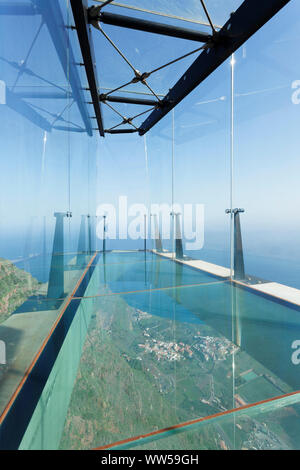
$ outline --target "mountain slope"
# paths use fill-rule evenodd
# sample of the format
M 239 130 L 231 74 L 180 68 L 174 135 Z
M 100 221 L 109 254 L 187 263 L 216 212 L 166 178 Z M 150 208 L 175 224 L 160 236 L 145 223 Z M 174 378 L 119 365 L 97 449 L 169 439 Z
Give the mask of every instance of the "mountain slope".
M 27 272 L 16 267 L 13 263 L 6 259 L 0 258 L 0 323 L 10 316 L 18 306 L 25 302 L 28 297 L 35 293 L 38 287 L 38 281 Z

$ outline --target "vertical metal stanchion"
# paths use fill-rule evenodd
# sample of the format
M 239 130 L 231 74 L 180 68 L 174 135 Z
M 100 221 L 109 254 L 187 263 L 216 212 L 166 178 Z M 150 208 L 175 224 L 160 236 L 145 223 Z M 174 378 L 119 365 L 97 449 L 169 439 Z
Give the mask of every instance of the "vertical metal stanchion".
M 234 236 L 233 263 L 233 268 L 234 272 L 233 275 L 233 279 L 240 280 L 245 279 L 245 273 L 244 262 L 243 251 L 242 240 L 240 220 L 240 216 L 239 214 L 244 212 L 244 209 L 236 208 L 232 210 L 228 208 L 225 212 L 228 214 L 233 214 L 234 220 L 234 231 L 233 238 Z
M 106 286 L 107 279 L 106 278 L 106 215 L 103 215 L 103 273 L 104 285 Z
M 54 238 L 53 244 L 52 257 L 49 278 L 48 287 L 48 291 L 47 296 L 54 299 L 64 297 L 64 217 L 71 217 L 71 212 L 63 213 L 55 212 L 54 216 L 56 220 Z
M 42 251 L 43 269 L 43 279 L 44 283 L 47 276 L 47 249 L 46 244 L 47 246 L 46 235 L 46 216 L 43 216 L 43 247 Z
M 151 214 L 154 220 L 155 240 L 156 252 L 162 252 L 163 250 L 162 246 L 162 242 L 159 229 L 157 217 L 157 214 Z
M 92 252 L 92 243 L 91 226 L 91 218 L 90 214 L 87 214 L 87 219 L 88 237 L 88 254 L 91 254 Z
M 106 249 L 106 215 L 104 215 L 103 218 L 104 222 L 103 223 L 103 253 L 105 253 Z
M 172 258 L 175 252 L 175 237 L 174 220 L 174 211 L 170 212 L 170 225 L 171 243 L 171 248 Z
M 148 215 L 144 214 L 144 282 L 146 288 L 147 282 L 147 216 Z
M 86 215 L 82 215 L 81 218 L 80 228 L 79 233 L 78 243 L 77 254 L 77 264 L 81 265 L 81 255 L 86 253 Z
M 148 215 L 144 214 L 144 249 L 145 253 L 147 249 L 147 216 Z
M 183 251 L 182 240 L 180 224 L 180 213 L 175 213 L 175 238 L 176 246 L 175 244 L 176 250 L 176 258 L 178 259 L 182 259 L 183 257 Z

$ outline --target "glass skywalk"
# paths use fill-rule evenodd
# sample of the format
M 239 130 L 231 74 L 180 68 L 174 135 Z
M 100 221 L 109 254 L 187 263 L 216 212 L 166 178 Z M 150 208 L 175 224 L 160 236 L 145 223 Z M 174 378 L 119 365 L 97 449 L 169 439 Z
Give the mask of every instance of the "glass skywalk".
M 126 0 L 110 1 L 84 0 L 1 0 L 0 5 L 0 118 L 1 142 L 0 209 L 0 449 L 147 449 L 151 450 L 252 449 L 300 449 L 300 318 L 299 117 L 300 93 L 299 2 L 295 0 L 186 0 Z M 135 133 L 99 137 L 99 109 L 102 113 L 103 130 L 133 129 Z M 235 14 L 243 4 L 249 13 L 235 23 Z M 79 24 L 75 12 L 85 12 L 90 23 Z M 224 23 L 228 42 L 217 36 Z M 94 19 L 77 5 L 97 11 Z M 230 37 L 231 20 L 235 33 Z

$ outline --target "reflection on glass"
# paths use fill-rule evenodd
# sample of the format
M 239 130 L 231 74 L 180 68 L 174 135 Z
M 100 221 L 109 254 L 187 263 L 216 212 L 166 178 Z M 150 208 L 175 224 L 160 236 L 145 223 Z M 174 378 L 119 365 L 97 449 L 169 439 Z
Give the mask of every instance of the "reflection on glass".
M 166 431 L 144 438 L 127 443 L 117 445 L 111 448 L 118 450 L 188 450 L 299 450 L 300 446 L 299 435 L 299 418 L 300 409 L 299 402 L 300 396 L 298 394 L 293 396 L 275 400 L 267 404 L 254 406 L 254 407 L 224 415 Z

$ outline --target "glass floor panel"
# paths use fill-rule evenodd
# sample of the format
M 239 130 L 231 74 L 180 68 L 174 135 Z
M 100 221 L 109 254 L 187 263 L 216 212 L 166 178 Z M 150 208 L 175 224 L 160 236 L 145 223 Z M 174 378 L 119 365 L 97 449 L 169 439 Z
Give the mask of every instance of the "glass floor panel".
M 166 259 L 156 255 L 146 258 L 142 261 L 143 254 L 138 255 L 134 253 L 132 259 L 128 258 L 122 259 L 122 255 L 120 255 L 121 262 L 117 262 L 118 257 L 110 257 L 107 264 L 100 255 L 100 261 L 95 270 L 99 280 L 98 287 L 94 293 L 89 292 L 89 295 L 98 295 L 127 292 L 133 292 L 145 290 L 165 288 L 186 285 L 207 284 L 219 282 L 224 282 L 218 278 L 208 273 L 185 266 L 172 260 Z
M 251 288 L 233 285 L 228 280 L 211 282 L 214 278 L 202 272 L 156 256 L 151 261 L 137 262 L 138 253 L 133 253 L 134 262 L 130 263 L 130 254 L 126 254 L 127 263 L 101 264 L 101 255 L 77 312 L 22 441 L 21 448 L 38 448 L 85 449 L 101 447 L 161 429 L 251 405 L 300 390 L 300 377 L 295 372 L 294 343 L 300 336 L 300 313 L 298 308 L 281 304 L 270 296 L 257 295 Z M 168 283 L 175 280 L 180 283 L 180 287 L 168 287 Z M 232 440 L 226 438 L 224 446 L 232 447 Z M 144 273 L 151 282 L 144 284 Z M 180 267 L 180 279 L 175 278 Z M 107 277 L 104 283 L 104 269 Z
M 287 317 L 286 308 L 224 283 L 205 286 L 185 287 L 158 291 L 110 296 L 104 296 L 97 301 L 98 310 L 92 318 L 85 343 L 61 441 L 61 448 L 79 448 L 96 447 L 177 424 L 289 393 L 299 385 L 288 372 L 294 366 L 278 360 L 278 353 L 271 356 L 270 343 L 275 342 L 274 346 L 279 352 L 300 330 L 299 312 L 290 311 L 293 329 L 283 329 L 278 320 L 279 313 Z M 233 294 L 241 307 L 233 314 L 231 306 Z M 274 315 L 274 323 L 265 321 L 270 314 Z M 265 319 L 259 317 L 265 308 Z
M 109 251 L 104 253 L 100 253 L 98 264 L 110 264 L 131 263 L 149 261 L 157 258 L 156 254 L 150 251 L 120 251 L 115 250 L 113 251 Z

